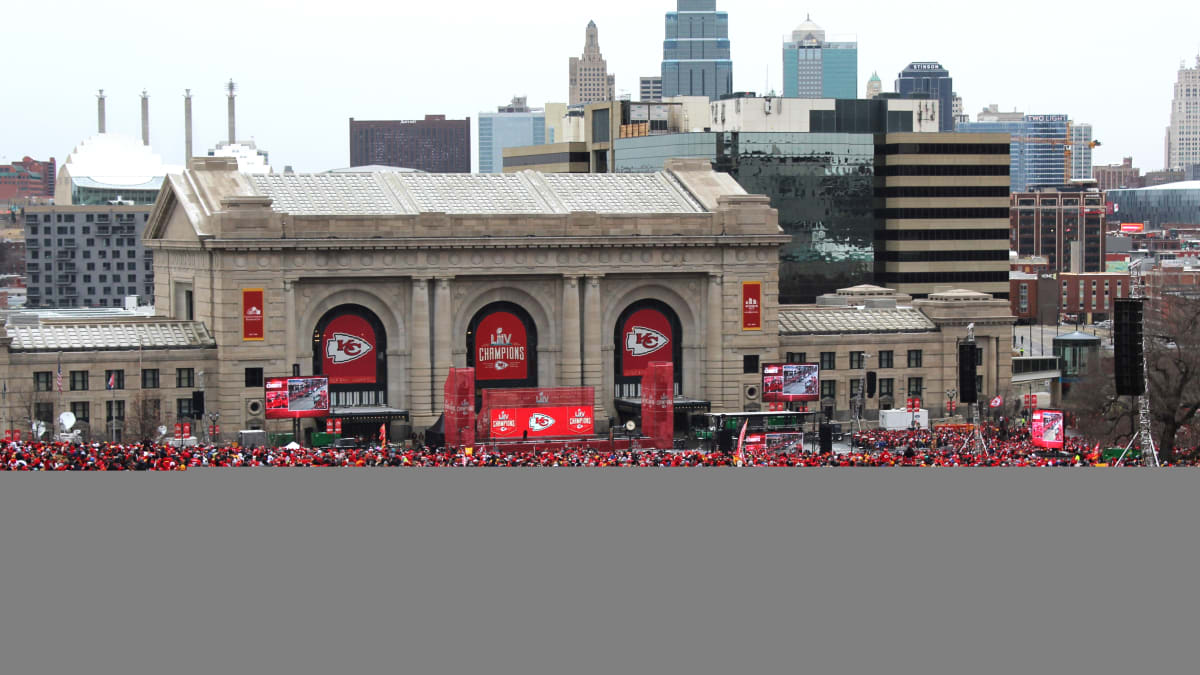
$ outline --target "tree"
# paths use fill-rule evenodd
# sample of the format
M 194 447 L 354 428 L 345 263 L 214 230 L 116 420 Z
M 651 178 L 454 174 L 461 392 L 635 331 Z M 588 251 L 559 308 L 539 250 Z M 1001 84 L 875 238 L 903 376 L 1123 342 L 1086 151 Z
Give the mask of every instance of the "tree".
M 145 391 L 139 391 L 131 399 L 127 410 L 124 429 L 127 438 L 131 440 L 157 440 L 159 436 L 158 427 L 162 425 L 162 403 L 160 399 L 149 396 Z
M 1154 437 L 1162 460 L 1168 462 L 1195 456 L 1200 450 L 1191 428 L 1200 410 L 1200 301 L 1178 296 L 1166 296 L 1162 301 L 1147 305 L 1143 329 L 1146 337 L 1145 358 Z M 1114 361 L 1111 355 L 1103 354 L 1099 364 L 1092 364 L 1088 375 L 1073 387 L 1064 407 L 1077 416 L 1080 428 L 1085 429 L 1089 438 L 1111 445 L 1125 445 L 1136 429 L 1137 410 L 1131 397 L 1117 397 L 1114 382 Z

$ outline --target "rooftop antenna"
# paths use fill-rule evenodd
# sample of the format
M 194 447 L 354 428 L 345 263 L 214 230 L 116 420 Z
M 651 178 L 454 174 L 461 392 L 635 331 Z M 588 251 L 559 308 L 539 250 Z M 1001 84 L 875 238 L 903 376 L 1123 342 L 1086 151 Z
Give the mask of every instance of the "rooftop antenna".
M 147 91 L 143 90 L 141 97 L 141 109 L 142 137 L 143 143 L 146 147 L 150 145 L 149 126 L 149 99 Z
M 228 100 L 228 128 L 229 144 L 232 145 L 236 143 L 235 102 L 236 94 L 236 85 L 232 79 L 226 85 Z
M 98 133 L 102 134 L 106 133 L 106 123 L 105 102 L 106 98 L 104 94 L 104 90 L 100 89 L 97 97 L 98 101 Z
M 185 89 L 184 113 L 185 119 L 185 162 L 187 167 L 190 167 L 192 158 L 193 147 L 192 136 L 192 97 L 190 89 Z

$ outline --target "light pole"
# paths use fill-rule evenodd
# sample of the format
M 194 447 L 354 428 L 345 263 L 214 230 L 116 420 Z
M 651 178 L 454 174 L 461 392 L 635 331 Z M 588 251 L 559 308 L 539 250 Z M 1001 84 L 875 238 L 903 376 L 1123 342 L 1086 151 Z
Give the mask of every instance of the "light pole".
M 855 412 L 854 423 L 851 435 L 851 447 L 856 448 L 856 436 L 863 431 L 862 419 L 864 413 L 866 397 L 866 376 L 868 368 L 867 361 L 873 356 L 864 351 L 859 353 L 861 354 L 861 361 L 860 366 L 862 371 L 860 377 L 860 386 L 858 394 L 855 398 L 857 407 Z

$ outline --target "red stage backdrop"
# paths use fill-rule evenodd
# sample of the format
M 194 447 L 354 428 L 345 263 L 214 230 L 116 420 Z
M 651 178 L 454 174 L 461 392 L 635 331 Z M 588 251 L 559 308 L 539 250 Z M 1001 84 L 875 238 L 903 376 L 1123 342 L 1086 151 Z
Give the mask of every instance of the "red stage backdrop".
M 477 439 L 484 438 L 520 440 L 527 429 L 531 438 L 558 436 L 589 436 L 594 434 L 594 387 L 568 387 L 559 388 L 484 389 L 482 408 L 477 418 Z M 537 421 L 531 425 L 529 420 L 536 412 L 553 419 L 554 423 L 542 429 L 546 420 Z
M 648 365 L 642 380 L 642 434 L 650 438 L 655 449 L 671 449 L 673 445 L 674 421 L 674 368 L 672 362 L 655 362 Z
M 366 319 L 352 314 L 347 314 L 338 317 L 329 322 L 322 337 L 323 345 L 323 374 L 329 378 L 331 384 L 374 384 L 377 380 L 376 371 L 378 346 L 374 329 Z
M 669 318 L 656 309 L 640 309 L 627 318 L 622 328 L 622 374 L 627 377 L 642 377 L 650 363 L 656 361 L 673 360 L 675 338 Z
M 480 322 L 475 335 L 475 357 L 476 379 L 481 381 L 520 380 L 526 379 L 528 375 L 528 340 L 525 326 L 519 317 L 508 312 L 499 311 L 489 315 Z
M 242 303 L 243 321 L 243 341 L 261 341 L 265 339 L 265 312 L 264 289 L 243 289 Z
M 589 437 L 594 435 L 594 427 L 593 408 L 581 406 L 569 407 L 503 408 L 493 408 L 488 412 L 492 438 L 521 440 L 528 433 L 528 438 L 557 438 L 577 436 Z
M 444 418 L 445 442 L 450 447 L 472 446 L 475 442 L 475 392 L 474 381 L 475 371 L 471 368 L 452 368 L 446 381 L 444 399 L 445 403 Z

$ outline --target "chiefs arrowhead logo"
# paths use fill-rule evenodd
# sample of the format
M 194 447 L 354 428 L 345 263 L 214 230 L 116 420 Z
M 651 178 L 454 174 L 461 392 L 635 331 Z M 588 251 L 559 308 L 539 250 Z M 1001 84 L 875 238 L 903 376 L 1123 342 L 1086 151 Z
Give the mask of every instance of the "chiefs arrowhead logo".
M 660 332 L 652 329 L 640 326 L 634 326 L 626 335 L 626 350 L 632 357 L 641 357 L 656 353 L 666 347 L 670 342 L 669 338 Z
M 538 432 L 548 429 L 556 424 L 556 420 L 548 415 L 540 413 L 534 413 L 529 419 L 528 426 L 531 431 Z
M 341 333 L 335 333 L 326 343 L 326 356 L 335 366 L 355 361 L 364 357 L 373 351 L 373 346 L 365 340 L 357 336 Z

